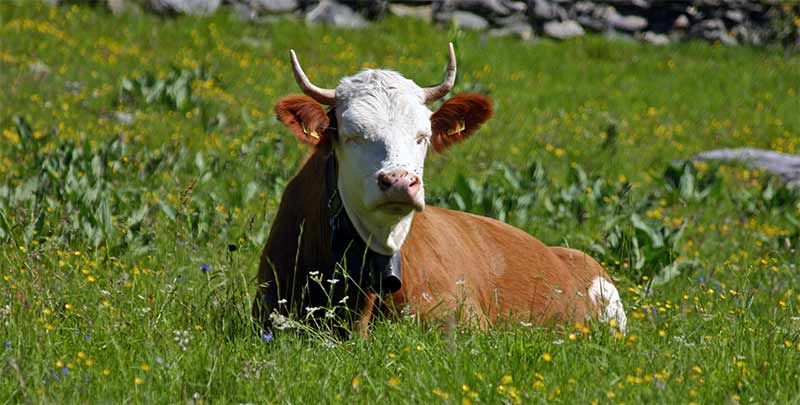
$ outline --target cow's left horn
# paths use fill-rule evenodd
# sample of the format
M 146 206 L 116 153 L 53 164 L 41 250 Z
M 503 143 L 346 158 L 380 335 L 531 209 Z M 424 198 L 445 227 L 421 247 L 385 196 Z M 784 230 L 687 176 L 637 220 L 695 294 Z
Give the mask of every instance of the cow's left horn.
M 335 89 L 327 89 L 318 87 L 312 83 L 310 81 L 304 72 L 298 60 L 294 50 L 289 50 L 293 68 L 293 73 L 297 83 L 305 94 L 322 104 L 329 105 L 335 105 Z
M 449 42 L 449 61 L 444 79 L 440 84 L 433 86 L 424 88 L 425 100 L 425 104 L 434 102 L 445 96 L 454 86 L 456 77 L 456 59 L 453 44 Z

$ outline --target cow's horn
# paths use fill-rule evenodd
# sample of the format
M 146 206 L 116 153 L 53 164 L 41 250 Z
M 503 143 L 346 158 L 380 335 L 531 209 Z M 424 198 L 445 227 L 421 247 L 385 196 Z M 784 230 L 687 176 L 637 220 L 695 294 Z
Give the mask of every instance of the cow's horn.
M 293 68 L 293 73 L 297 83 L 303 92 L 304 93 L 318 102 L 325 105 L 335 105 L 335 89 L 326 89 L 318 87 L 312 83 L 310 81 L 304 72 L 298 60 L 294 50 L 289 50 Z
M 444 79 L 440 84 L 423 89 L 425 96 L 425 103 L 432 103 L 444 97 L 454 86 L 456 77 L 456 59 L 453 44 L 449 42 L 449 61 Z

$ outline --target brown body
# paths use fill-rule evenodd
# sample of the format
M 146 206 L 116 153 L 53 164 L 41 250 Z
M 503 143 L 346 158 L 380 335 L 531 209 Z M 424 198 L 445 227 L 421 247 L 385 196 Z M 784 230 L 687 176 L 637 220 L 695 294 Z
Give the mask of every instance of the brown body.
M 595 277 L 609 277 L 598 263 L 583 253 L 572 249 L 548 247 L 525 232 L 493 219 L 430 206 L 415 214 L 410 234 L 401 250 L 403 268 L 401 289 L 383 301 L 382 311 L 396 313 L 406 306 L 423 320 L 450 319 L 456 316 L 461 321 L 476 322 L 483 326 L 500 320 L 509 319 L 542 324 L 572 322 L 596 316 L 600 308 L 589 297 L 588 290 Z M 345 296 L 349 296 L 345 304 L 354 321 L 364 326 L 375 310 L 375 296 L 362 290 L 355 279 L 338 282 L 327 291 L 309 280 L 309 272 L 319 272 L 323 280 L 334 277 L 325 193 L 326 159 L 334 158 L 330 152 L 318 147 L 307 160 L 299 172 L 288 184 L 261 259 L 258 298 L 254 305 L 254 316 L 265 325 L 269 324 L 268 315 L 274 310 L 283 314 L 290 312 L 303 313 L 307 307 L 335 305 Z M 284 298 L 287 304 L 278 304 Z

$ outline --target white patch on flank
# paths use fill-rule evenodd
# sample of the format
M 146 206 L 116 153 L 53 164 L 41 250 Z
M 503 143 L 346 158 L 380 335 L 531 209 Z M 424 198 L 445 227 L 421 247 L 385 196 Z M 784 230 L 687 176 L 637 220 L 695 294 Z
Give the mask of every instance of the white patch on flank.
M 627 320 L 624 308 L 617 289 L 613 284 L 601 276 L 597 276 L 592 282 L 588 290 L 588 294 L 590 298 L 600 309 L 600 320 L 606 322 L 613 320 L 617 322 L 619 330 L 624 333 L 626 329 Z

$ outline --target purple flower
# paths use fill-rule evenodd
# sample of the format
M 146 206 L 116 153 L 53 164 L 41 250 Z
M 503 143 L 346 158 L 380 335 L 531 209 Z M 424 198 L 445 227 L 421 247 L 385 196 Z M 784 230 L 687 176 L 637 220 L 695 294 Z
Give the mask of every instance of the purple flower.
M 10 340 L 6 340 L 5 342 L 5 346 L 7 349 L 11 349 L 12 347 L 11 341 Z
M 268 331 L 264 331 L 262 334 L 262 339 L 266 342 L 264 343 L 269 343 L 272 341 L 273 337 Z
M 68 375 L 69 371 L 67 367 L 65 365 L 63 368 L 62 366 L 62 372 L 64 376 Z
M 204 273 L 208 272 L 211 268 L 212 267 L 208 264 L 204 263 L 200 265 L 200 270 Z

